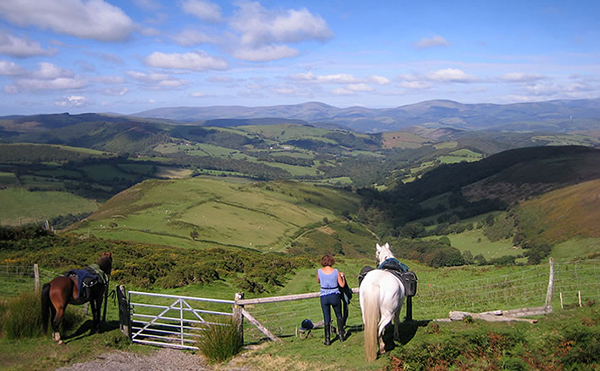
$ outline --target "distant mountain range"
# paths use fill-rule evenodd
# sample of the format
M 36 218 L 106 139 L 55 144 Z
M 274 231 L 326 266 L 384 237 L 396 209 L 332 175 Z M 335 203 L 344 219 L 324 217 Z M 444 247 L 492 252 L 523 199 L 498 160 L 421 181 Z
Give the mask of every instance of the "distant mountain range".
M 519 103 L 502 105 L 496 104 L 464 104 L 448 100 L 433 100 L 392 108 L 375 109 L 355 106 L 346 108 L 340 108 L 317 102 L 310 102 L 301 104 L 258 107 L 230 106 L 190 107 L 165 107 L 137 113 L 129 116 L 148 118 L 173 120 L 182 122 L 209 125 L 211 120 L 219 120 L 220 125 L 235 126 L 234 122 L 225 119 L 244 120 L 274 118 L 289 120 L 296 123 L 305 122 L 315 126 L 344 127 L 360 132 L 377 132 L 394 131 L 417 125 L 432 127 L 449 127 L 466 130 L 544 131 L 559 132 L 598 129 L 600 125 L 600 98 L 579 100 L 558 100 L 542 102 Z

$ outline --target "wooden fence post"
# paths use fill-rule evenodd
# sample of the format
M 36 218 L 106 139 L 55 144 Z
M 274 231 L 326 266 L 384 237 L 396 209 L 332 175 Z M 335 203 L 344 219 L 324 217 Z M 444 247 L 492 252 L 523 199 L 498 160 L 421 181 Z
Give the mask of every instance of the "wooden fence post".
M 235 293 L 235 298 L 234 296 L 235 303 L 233 307 L 233 314 L 234 324 L 237 325 L 241 338 L 241 343 L 244 344 L 243 317 L 243 313 L 242 311 L 244 306 L 238 304 L 238 300 L 243 300 L 244 296 L 244 292 Z
M 39 294 L 40 288 L 40 281 L 39 268 L 38 264 L 34 264 L 34 288 L 36 295 Z
M 554 259 L 551 257 L 549 260 L 550 271 L 549 272 L 549 280 L 546 299 L 545 304 L 546 309 L 550 311 L 551 312 L 552 310 L 551 301 L 553 293 L 554 279 Z

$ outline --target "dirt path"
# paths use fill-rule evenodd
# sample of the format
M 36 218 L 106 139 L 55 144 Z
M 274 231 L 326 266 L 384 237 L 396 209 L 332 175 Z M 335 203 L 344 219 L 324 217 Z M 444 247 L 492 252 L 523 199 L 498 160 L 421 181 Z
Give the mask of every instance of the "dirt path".
M 200 356 L 174 349 L 163 348 L 154 353 L 144 355 L 121 351 L 115 351 L 98 356 L 95 360 L 88 362 L 75 364 L 57 369 L 57 371 L 105 371 L 109 370 L 130 371 L 195 371 L 216 370 L 213 366 L 207 364 L 207 362 Z M 243 368 L 227 368 L 225 365 L 225 369 L 242 371 L 244 370 L 249 371 L 249 369 Z M 223 364 L 218 369 L 223 369 Z

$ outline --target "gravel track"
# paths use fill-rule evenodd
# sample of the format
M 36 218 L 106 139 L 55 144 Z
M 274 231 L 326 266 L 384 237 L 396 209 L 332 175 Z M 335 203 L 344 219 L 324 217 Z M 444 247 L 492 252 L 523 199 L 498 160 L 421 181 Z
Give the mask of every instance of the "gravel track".
M 143 355 L 121 351 L 115 351 L 98 356 L 95 360 L 83 363 L 79 363 L 57 369 L 60 371 L 105 371 L 109 370 L 132 371 L 195 371 L 212 370 L 200 356 L 184 352 L 175 349 L 163 348 L 152 354 L 148 355 Z

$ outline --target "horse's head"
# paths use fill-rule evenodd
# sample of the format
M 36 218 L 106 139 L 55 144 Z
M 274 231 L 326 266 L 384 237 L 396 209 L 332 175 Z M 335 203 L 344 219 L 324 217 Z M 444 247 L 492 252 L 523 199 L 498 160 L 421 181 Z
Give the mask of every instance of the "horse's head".
M 376 256 L 377 264 L 378 266 L 387 259 L 392 258 L 394 258 L 394 256 L 390 249 L 389 244 L 387 243 L 381 247 L 377 242 L 376 247 Z
M 105 274 L 110 275 L 112 268 L 112 253 L 110 252 L 103 252 L 101 257 L 98 262 L 98 264 L 100 268 Z

